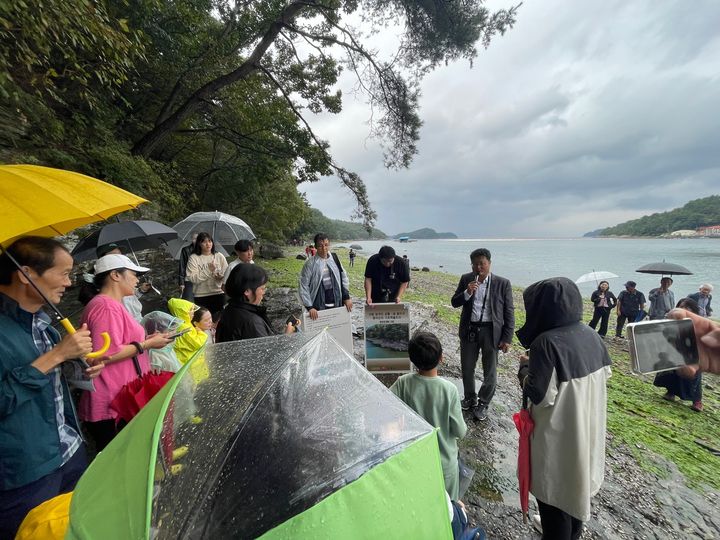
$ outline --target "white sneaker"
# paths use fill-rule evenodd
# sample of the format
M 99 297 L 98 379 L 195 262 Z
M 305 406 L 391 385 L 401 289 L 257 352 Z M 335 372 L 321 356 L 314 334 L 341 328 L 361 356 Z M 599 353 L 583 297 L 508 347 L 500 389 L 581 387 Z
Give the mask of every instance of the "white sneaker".
M 541 534 L 543 534 L 543 530 L 541 521 L 541 517 L 539 514 L 535 514 L 532 518 L 532 524 L 534 529 Z

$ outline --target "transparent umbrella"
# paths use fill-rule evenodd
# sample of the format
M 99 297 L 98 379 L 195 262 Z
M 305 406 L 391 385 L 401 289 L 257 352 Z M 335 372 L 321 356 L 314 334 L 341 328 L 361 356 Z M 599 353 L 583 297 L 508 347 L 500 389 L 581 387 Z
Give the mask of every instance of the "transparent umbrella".
M 187 244 L 193 233 L 207 232 L 211 235 L 215 243 L 223 246 L 226 250 L 231 251 L 237 241 L 243 239 L 254 240 L 255 236 L 249 225 L 240 218 L 217 211 L 211 212 L 199 212 L 192 214 L 172 227 L 178 232 L 178 238 Z
M 619 277 L 615 274 L 607 271 L 597 271 L 593 270 L 592 272 L 584 274 L 575 280 L 575 283 L 578 284 L 588 282 L 596 282 L 597 285 L 601 280 L 605 280 Z

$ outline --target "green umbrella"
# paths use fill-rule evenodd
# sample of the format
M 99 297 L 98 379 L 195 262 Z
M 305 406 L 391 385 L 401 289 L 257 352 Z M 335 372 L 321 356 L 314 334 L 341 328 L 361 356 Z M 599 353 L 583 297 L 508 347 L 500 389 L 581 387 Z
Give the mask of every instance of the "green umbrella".
M 419 538 L 452 539 L 436 431 L 392 394 L 339 346 L 327 332 L 314 336 L 301 334 L 212 345 L 203 353 L 210 375 L 196 386 L 192 396 L 182 395 L 191 363 L 203 360 L 200 355 L 191 360 L 96 458 L 75 488 L 70 515 L 69 539 L 225 538 L 302 539 Z M 182 417 L 179 400 L 191 398 L 200 423 Z M 172 460 L 172 449 L 187 448 L 183 458 Z

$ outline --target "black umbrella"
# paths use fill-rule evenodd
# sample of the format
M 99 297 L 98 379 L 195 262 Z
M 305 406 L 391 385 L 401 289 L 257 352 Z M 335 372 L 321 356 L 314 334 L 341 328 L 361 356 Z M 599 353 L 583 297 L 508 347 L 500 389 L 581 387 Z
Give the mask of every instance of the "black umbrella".
M 137 221 L 126 221 L 108 224 L 99 230 L 82 239 L 75 247 L 71 253 L 76 262 L 80 262 L 97 259 L 96 251 L 98 247 L 116 244 L 122 249 L 134 252 L 158 247 L 178 238 L 177 231 L 161 223 L 147 220 L 139 220 Z
M 666 275 L 692 275 L 693 273 L 683 266 L 676 264 L 663 261 L 654 263 L 647 264 L 637 269 L 636 272 L 649 274 Z

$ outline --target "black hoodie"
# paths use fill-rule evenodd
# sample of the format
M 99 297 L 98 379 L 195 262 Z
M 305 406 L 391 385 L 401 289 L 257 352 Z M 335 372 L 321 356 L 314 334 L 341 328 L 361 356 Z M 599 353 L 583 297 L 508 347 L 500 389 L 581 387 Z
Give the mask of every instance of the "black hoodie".
M 216 334 L 216 342 L 220 343 L 230 341 L 259 338 L 275 335 L 267 316 L 265 307 L 252 304 L 236 299 L 231 298 L 224 310 L 218 323 Z
M 581 295 L 576 285 L 569 278 L 557 277 L 536 282 L 525 289 L 523 296 L 526 312 L 526 323 L 516 334 L 523 347 L 531 350 L 531 363 L 533 359 L 533 348 L 538 362 L 534 362 L 534 369 L 530 370 L 530 364 L 522 365 L 518 374 L 521 381 L 525 380 L 525 394 L 533 403 L 538 404 L 543 400 L 554 369 L 559 383 L 582 377 L 612 363 L 602 340 L 592 329 L 582 323 L 583 303 Z

